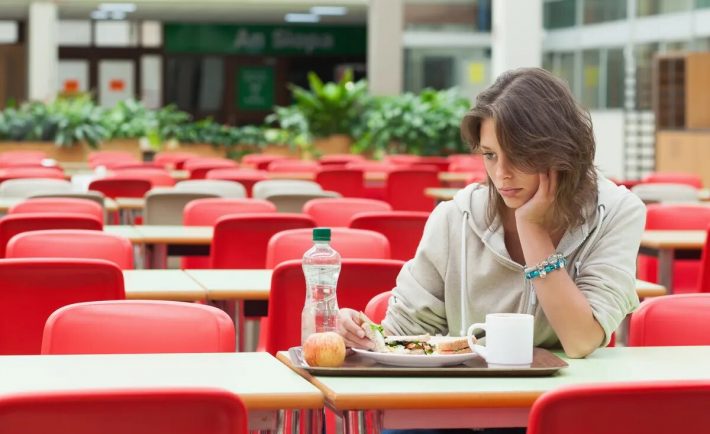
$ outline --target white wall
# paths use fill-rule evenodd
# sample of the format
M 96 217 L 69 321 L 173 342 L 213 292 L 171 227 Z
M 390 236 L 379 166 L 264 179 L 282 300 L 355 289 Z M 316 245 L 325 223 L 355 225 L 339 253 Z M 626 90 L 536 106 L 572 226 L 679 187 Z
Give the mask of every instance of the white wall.
M 596 141 L 596 152 L 595 163 L 602 173 L 609 177 L 614 177 L 620 179 L 624 179 L 624 116 L 622 110 L 604 110 L 602 111 L 591 111 L 594 133 Z

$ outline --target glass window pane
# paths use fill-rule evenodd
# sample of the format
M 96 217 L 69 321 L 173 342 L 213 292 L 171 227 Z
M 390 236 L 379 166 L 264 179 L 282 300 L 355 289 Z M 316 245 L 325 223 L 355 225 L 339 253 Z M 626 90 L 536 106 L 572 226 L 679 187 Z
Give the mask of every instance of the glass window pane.
M 607 52 L 606 79 L 606 108 L 622 108 L 624 101 L 624 83 L 625 65 L 623 51 L 622 47 L 617 49 L 609 49 Z
M 697 7 L 695 8 L 706 8 L 710 7 L 710 0 L 696 0 L 695 6 Z
M 108 21 L 97 21 L 95 24 L 96 46 L 105 47 L 120 47 L 137 46 L 138 41 L 137 34 L 137 26 L 135 22 L 121 21 L 116 22 Z
M 13 21 L 0 21 L 0 44 L 13 44 L 18 42 L 19 38 L 19 27 L 17 22 Z
M 92 38 L 91 29 L 91 22 L 87 20 L 59 20 L 57 37 L 59 46 L 90 46 Z
M 211 112 L 220 110 L 222 106 L 222 96 L 224 92 L 224 62 L 222 58 L 212 57 L 207 57 L 202 60 L 201 66 L 198 107 L 198 112 Z
M 162 105 L 162 81 L 163 77 L 162 72 L 162 57 L 159 55 L 143 55 L 141 58 L 141 84 L 140 97 L 145 106 L 149 108 L 156 109 Z
M 595 109 L 599 107 L 600 61 L 600 54 L 599 50 L 585 50 L 583 53 L 582 84 L 582 96 L 581 101 L 583 105 L 589 109 Z
M 574 26 L 576 21 L 576 0 L 545 0 L 543 6 L 543 17 L 544 27 L 548 29 L 554 29 Z
M 586 24 L 595 23 L 618 20 L 622 20 L 626 18 L 626 2 L 617 0 L 584 0 L 584 23 Z
M 694 0 L 637 0 L 637 12 L 638 16 L 644 16 L 676 12 L 687 11 L 691 9 Z
M 651 43 L 647 44 L 640 44 L 635 47 L 636 77 L 636 110 L 650 110 L 652 105 L 651 97 L 652 81 L 652 62 L 653 56 L 658 50 L 658 43 Z

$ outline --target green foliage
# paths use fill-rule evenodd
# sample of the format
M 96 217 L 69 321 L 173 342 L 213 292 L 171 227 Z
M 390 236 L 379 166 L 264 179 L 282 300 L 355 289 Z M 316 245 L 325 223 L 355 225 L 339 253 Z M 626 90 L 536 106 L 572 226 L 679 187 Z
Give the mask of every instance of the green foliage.
M 469 108 L 468 100 L 459 96 L 454 89 L 440 91 L 426 89 L 419 94 L 408 93 L 398 96 L 377 98 L 372 109 L 366 113 L 366 128 L 353 147 L 354 152 L 393 153 L 401 153 L 421 155 L 438 155 L 465 152 L 465 146 L 460 137 L 460 121 Z

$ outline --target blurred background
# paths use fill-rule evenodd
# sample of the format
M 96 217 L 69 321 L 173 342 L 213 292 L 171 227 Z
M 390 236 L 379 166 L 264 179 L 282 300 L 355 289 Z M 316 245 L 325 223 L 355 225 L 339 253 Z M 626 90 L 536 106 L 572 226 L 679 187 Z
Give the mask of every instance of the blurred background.
M 351 136 L 356 151 L 372 150 L 372 142 L 406 140 L 392 133 L 384 139 L 373 132 L 394 111 L 433 113 L 432 107 L 471 106 L 477 93 L 507 69 L 523 66 L 542 66 L 567 81 L 579 101 L 592 112 L 598 147 L 597 163 L 607 175 L 622 179 L 638 179 L 653 170 L 698 173 L 708 184 L 710 177 L 703 163 L 710 159 L 710 0 L 335 0 L 323 1 L 263 0 L 138 0 L 118 3 L 89 0 L 1 0 L 0 5 L 0 109 L 4 109 L 4 121 L 0 121 L 0 140 L 48 139 L 67 146 L 86 140 L 99 147 L 117 127 L 105 124 L 109 113 L 125 125 L 128 112 L 169 110 L 158 116 L 176 115 L 183 122 L 204 120 L 201 127 L 179 133 L 160 128 L 156 142 L 175 137 L 183 142 L 208 140 L 194 137 L 206 127 L 242 128 L 232 140 L 244 142 L 250 127 L 260 131 L 253 144 L 263 145 L 270 141 L 264 126 L 303 133 L 297 126 L 310 97 L 330 98 L 338 88 L 344 104 L 352 103 L 354 83 L 365 83 L 368 100 L 360 99 L 352 106 L 374 110 L 338 132 Z M 82 109 L 101 114 L 105 132 L 91 130 L 61 139 L 46 131 L 37 137 L 19 127 L 37 109 L 22 109 L 24 103 L 56 104 L 57 98 L 83 97 Z M 442 140 L 431 138 L 431 144 L 399 149 L 409 153 L 444 154 L 462 151 L 459 145 L 436 144 Z M 455 127 L 461 110 L 438 113 Z M 292 137 L 275 136 L 271 141 L 304 143 Z M 428 124 L 439 121 L 424 115 L 416 122 Z M 307 133 L 320 136 L 312 121 Z M 146 136 L 152 130 L 144 128 L 135 135 Z M 66 110 L 50 106 L 50 114 Z M 331 82 L 335 86 L 325 89 L 318 86 Z

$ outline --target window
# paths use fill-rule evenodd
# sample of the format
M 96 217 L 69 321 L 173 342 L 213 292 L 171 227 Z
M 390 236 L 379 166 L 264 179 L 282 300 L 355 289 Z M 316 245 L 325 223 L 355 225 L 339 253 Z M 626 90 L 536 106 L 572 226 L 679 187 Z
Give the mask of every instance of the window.
M 652 106 L 651 96 L 652 82 L 652 69 L 653 55 L 658 51 L 659 43 L 651 43 L 647 44 L 641 44 L 636 46 L 634 52 L 636 67 L 636 110 L 651 110 Z
M 625 71 L 624 50 L 621 48 L 607 49 L 606 64 L 606 108 L 624 108 L 624 93 Z
M 586 24 L 596 23 L 626 19 L 626 1 L 612 0 L 584 0 L 584 17 L 583 22 Z
M 544 27 L 547 29 L 554 29 L 574 26 L 576 22 L 576 0 L 545 0 L 543 6 L 543 17 Z
M 582 56 L 582 94 L 581 101 L 583 105 L 589 109 L 596 109 L 600 108 L 599 92 L 600 86 L 600 50 L 584 50 Z
M 687 11 L 691 10 L 692 6 L 694 0 L 637 0 L 637 12 L 638 16 L 645 16 L 678 12 Z

